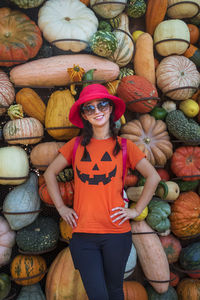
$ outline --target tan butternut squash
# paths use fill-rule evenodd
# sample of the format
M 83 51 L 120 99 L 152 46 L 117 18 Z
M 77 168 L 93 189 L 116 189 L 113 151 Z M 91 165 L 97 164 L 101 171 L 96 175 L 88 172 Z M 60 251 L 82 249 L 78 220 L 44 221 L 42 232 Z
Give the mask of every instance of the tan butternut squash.
M 153 46 L 153 39 L 149 33 L 143 33 L 137 38 L 136 43 L 136 49 L 133 61 L 134 65 L 134 70 L 136 75 L 143 76 L 153 84 L 155 85 L 156 81 L 155 68 L 155 64 Z
M 42 87 L 55 86 L 64 86 L 70 83 L 70 76 L 67 71 L 67 69 L 72 67 L 78 63 L 86 72 L 91 69 L 95 69 L 93 75 L 93 79 L 96 80 L 111 81 L 117 79 L 119 72 L 119 67 L 116 63 L 112 62 L 105 58 L 92 55 L 88 54 L 75 54 L 73 55 L 65 55 L 55 56 L 47 58 L 38 59 L 15 67 L 11 70 L 10 75 L 10 79 L 15 85 L 20 86 Z
M 70 139 L 78 135 L 80 129 L 76 127 L 70 122 L 68 117 L 71 106 L 74 104 L 75 100 L 69 89 L 66 90 L 61 90 L 63 91 L 58 90 L 52 93 L 47 104 L 47 106 L 45 118 L 45 126 L 48 133 L 50 135 L 54 138 L 59 140 L 63 140 Z
M 161 0 L 163 1 L 157 0 L 148 0 L 147 3 L 147 7 L 145 17 L 146 28 L 146 32 L 152 35 L 153 35 L 155 29 L 158 24 L 164 20 L 165 15 L 167 11 L 167 8 L 168 0 Z
M 22 105 L 23 111 L 29 116 L 37 119 L 42 123 L 44 124 L 46 108 L 46 106 L 45 104 L 40 97 L 33 89 L 29 88 L 22 88 L 21 90 L 17 92 L 16 97 L 16 101 L 17 103 Z
M 136 222 L 133 221 L 131 226 L 133 235 L 132 236 L 132 240 L 137 252 L 140 263 L 145 276 L 149 281 L 153 288 L 159 293 L 164 293 L 168 290 L 169 284 L 168 280 L 170 279 L 170 273 L 168 260 L 163 247 L 159 238 L 152 228 L 144 221 Z M 152 232 L 152 234 L 145 234 L 145 232 Z M 153 282 L 155 281 L 161 281 L 159 282 Z M 144 232 L 144 234 L 140 233 Z

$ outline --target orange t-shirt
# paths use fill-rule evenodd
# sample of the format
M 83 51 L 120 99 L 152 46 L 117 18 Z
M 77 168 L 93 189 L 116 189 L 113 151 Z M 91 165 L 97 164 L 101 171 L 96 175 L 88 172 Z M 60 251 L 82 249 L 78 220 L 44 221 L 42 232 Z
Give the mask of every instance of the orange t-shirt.
M 73 232 L 95 233 L 120 233 L 127 232 L 131 230 L 129 219 L 120 225 L 118 220 L 114 224 L 110 215 L 114 213 L 111 209 L 118 206 L 125 206 L 122 196 L 122 175 L 123 169 L 122 150 L 114 157 L 113 152 L 115 141 L 112 137 L 104 140 L 99 140 L 92 138 L 87 148 L 87 156 L 84 160 L 83 157 L 84 148 L 79 142 L 75 157 L 74 166 L 74 178 L 75 188 L 73 208 L 76 212 L 78 216 L 77 225 L 73 230 Z M 127 158 L 126 169 L 130 168 L 134 169 L 136 165 L 141 159 L 145 157 L 144 153 L 131 141 L 127 139 Z M 73 138 L 58 150 L 66 159 L 70 165 L 72 162 L 72 156 L 75 139 Z M 120 144 L 122 138 L 118 137 Z

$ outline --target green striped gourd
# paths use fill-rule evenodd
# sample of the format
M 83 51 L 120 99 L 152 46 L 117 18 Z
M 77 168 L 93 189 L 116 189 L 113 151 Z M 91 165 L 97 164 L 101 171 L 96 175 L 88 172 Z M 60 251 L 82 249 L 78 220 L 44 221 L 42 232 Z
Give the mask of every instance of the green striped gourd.
M 122 67 L 124 68 L 120 68 L 120 70 L 119 77 L 117 78 L 122 79 L 124 77 L 131 75 L 134 75 L 134 70 L 126 67 Z
M 112 32 L 100 30 L 97 31 L 97 32 L 93 34 L 92 38 L 90 40 L 90 46 L 93 52 L 98 55 L 104 57 L 109 57 L 113 54 L 117 47 L 117 40 L 116 36 Z
M 117 48 L 112 55 L 109 56 L 109 60 L 113 61 L 121 67 L 126 66 L 131 60 L 133 55 L 134 49 L 134 45 L 129 29 L 129 20 L 128 16 L 124 13 L 123 12 L 120 16 L 121 21 L 119 27 L 112 32 L 114 32 L 117 39 L 118 44 Z M 122 30 L 124 31 L 119 31 Z
M 144 0 L 130 0 L 129 4 L 127 8 L 126 12 L 128 16 L 134 18 L 138 18 L 144 15 L 146 11 L 146 4 Z
M 20 8 L 24 8 L 25 9 L 37 7 L 41 5 L 44 1 L 45 0 L 30 0 L 32 1 L 28 0 L 10 0 L 19 6 Z

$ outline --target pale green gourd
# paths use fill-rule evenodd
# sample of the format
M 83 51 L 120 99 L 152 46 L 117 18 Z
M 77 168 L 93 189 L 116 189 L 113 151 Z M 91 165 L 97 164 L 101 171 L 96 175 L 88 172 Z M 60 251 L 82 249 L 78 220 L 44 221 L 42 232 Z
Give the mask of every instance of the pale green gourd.
M 4 201 L 3 206 L 3 212 L 24 212 L 24 214 L 8 214 L 4 213 L 7 220 L 12 230 L 18 230 L 32 223 L 38 216 L 39 212 L 33 213 L 27 213 L 27 212 L 39 210 L 40 206 L 40 200 L 38 192 L 38 176 L 34 173 L 30 173 L 30 177 L 26 182 L 19 186 L 14 188 L 11 192 L 8 193 Z
M 46 299 L 44 294 L 39 283 L 38 283 L 31 285 L 27 286 L 23 286 L 21 289 L 19 294 L 16 300 L 44 300 Z

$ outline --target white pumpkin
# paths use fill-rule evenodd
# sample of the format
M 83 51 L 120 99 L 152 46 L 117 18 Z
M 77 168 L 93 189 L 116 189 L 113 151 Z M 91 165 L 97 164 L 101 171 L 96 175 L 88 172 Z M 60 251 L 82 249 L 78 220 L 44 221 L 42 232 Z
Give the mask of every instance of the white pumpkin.
M 34 173 L 30 173 L 29 179 L 23 184 L 16 187 L 8 193 L 4 200 L 3 204 L 3 208 L 4 214 L 12 230 L 18 230 L 32 223 L 37 217 L 39 213 L 40 203 L 40 199 L 38 191 L 38 176 Z M 35 213 L 28 213 L 33 212 Z
M 4 71 L 0 70 L 0 116 L 5 113 L 8 107 L 13 103 L 15 96 L 15 92 L 14 88 L 7 75 Z
M 88 42 L 93 34 L 97 31 L 98 24 L 98 20 L 93 11 L 81 2 L 78 0 L 48 0 L 40 9 L 38 15 L 38 25 L 42 32 L 45 39 L 51 43 L 56 40 L 68 39 L 69 41 L 60 41 L 52 43 L 57 47 L 63 50 L 70 50 L 74 52 L 79 52 L 83 50 L 88 46 Z M 73 39 L 78 40 L 78 41 L 69 40 Z M 80 42 L 80 40 L 84 42 Z
M 113 31 L 114 32 L 117 39 L 118 44 L 116 49 L 112 56 L 108 57 L 109 59 L 113 61 L 121 67 L 126 66 L 131 60 L 133 55 L 134 49 L 134 45 L 133 41 L 131 37 L 131 34 L 129 30 L 129 19 L 127 15 L 128 14 L 123 13 L 119 16 L 120 20 L 120 24 L 118 28 Z M 119 31 L 122 30 L 124 31 Z
M 156 50 L 161 56 L 167 56 L 176 54 L 180 55 L 184 53 L 187 49 L 190 42 L 190 33 L 187 25 L 184 21 L 176 19 L 177 20 L 166 20 L 160 23 L 159 23 L 154 32 L 154 37 L 153 37 Z
M 0 148 L 0 184 L 5 185 L 18 185 L 26 181 L 29 171 L 29 162 L 27 154 L 25 150 L 18 146 L 11 146 L 7 147 L 4 147 Z
M 199 11 L 200 4 L 200 0 L 191 0 L 187 1 L 179 0 L 168 0 L 168 4 L 167 13 L 168 17 L 175 19 L 191 18 L 197 15 Z
M 159 65 L 156 70 L 157 85 L 162 91 L 165 94 L 169 97 L 174 100 L 185 100 L 191 98 L 198 88 L 200 81 L 200 74 L 197 69 L 195 64 L 190 60 L 184 56 L 172 55 L 161 60 Z M 181 89 L 173 90 L 177 88 L 183 88 Z M 195 88 L 188 88 L 193 87 Z
M 90 5 L 93 10 L 100 16 L 103 18 L 108 19 L 113 18 L 122 13 L 126 6 L 127 0 L 117 0 L 113 1 L 107 0 L 90 0 Z M 118 2 L 120 2 L 119 4 L 115 4 Z M 111 2 L 113 3 L 110 3 Z
M 11 230 L 11 229 L 8 222 L 7 221 L 4 217 L 0 216 L 0 267 L 7 264 L 9 261 L 11 256 L 12 250 L 13 245 L 14 247 L 15 241 L 15 232 Z
M 125 279 L 131 275 L 134 271 L 135 265 L 136 267 L 137 259 L 137 255 L 136 250 L 134 246 L 134 244 L 132 244 L 130 253 L 127 261 L 124 275 L 124 279 Z

